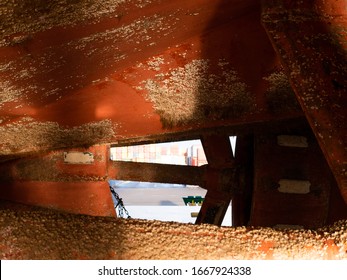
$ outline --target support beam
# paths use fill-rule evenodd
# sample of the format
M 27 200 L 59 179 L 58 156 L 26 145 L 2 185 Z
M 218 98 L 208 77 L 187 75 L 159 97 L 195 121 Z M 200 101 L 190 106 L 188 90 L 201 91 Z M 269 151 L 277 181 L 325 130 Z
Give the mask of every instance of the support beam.
M 213 134 L 211 135 L 204 135 L 201 140 L 208 163 L 205 173 L 205 188 L 208 190 L 201 208 L 196 221 L 196 224 L 206 223 L 220 226 L 223 221 L 226 212 L 231 200 L 234 188 L 236 187 L 237 183 L 235 179 L 234 159 L 228 134 Z
M 278 54 L 289 77 L 298 100 L 315 135 L 326 158 L 337 182 L 341 193 L 347 204 L 347 115 L 346 111 L 347 99 L 347 60 L 346 56 L 347 46 L 345 32 L 347 23 L 346 0 L 324 1 L 262 0 L 262 22 L 272 42 L 274 48 Z
M 167 164 L 145 163 L 134 162 L 118 161 L 114 161 L 109 163 L 108 170 L 108 178 L 112 179 L 123 180 L 127 180 L 148 182 L 169 183 L 174 184 L 203 185 L 203 169 L 193 166 L 184 166 Z
M 220 134 L 202 135 L 201 140 L 204 150 L 209 166 L 218 168 L 232 166 L 233 164 L 233 154 L 229 138 L 229 135 L 222 133 L 224 134 Z
M 207 193 L 197 218 L 195 224 L 200 224 L 204 223 L 218 225 L 219 227 L 222 223 L 230 203 L 231 199 L 231 194 L 227 194 L 227 196 L 224 192 L 220 192 L 211 190 L 207 192 Z

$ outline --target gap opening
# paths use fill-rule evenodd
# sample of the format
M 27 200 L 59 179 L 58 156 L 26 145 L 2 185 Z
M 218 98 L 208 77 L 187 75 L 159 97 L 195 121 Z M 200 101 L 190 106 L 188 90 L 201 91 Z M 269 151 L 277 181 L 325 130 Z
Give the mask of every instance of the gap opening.
M 185 141 L 181 141 L 160 143 L 139 145 L 116 147 L 111 147 L 110 152 L 110 159 L 116 161 L 130 161 L 134 162 L 157 163 L 165 164 L 186 165 L 200 166 L 207 163 L 206 157 L 200 140 L 189 140 Z
M 131 218 L 151 220 L 170 221 L 185 223 L 194 223 L 201 207 L 200 201 L 204 199 L 207 191 L 199 186 L 194 185 L 159 183 L 133 181 L 111 180 L 109 182 L 110 186 L 122 201 L 125 208 Z M 208 164 L 202 145 L 200 140 L 189 140 L 187 141 L 181 141 L 160 143 L 128 146 L 116 147 L 111 147 L 110 152 L 110 159 L 114 161 L 128 161 L 167 164 L 198 166 Z M 221 226 L 231 226 L 231 203 Z M 231 135 L 230 140 L 234 155 L 235 148 L 236 137 Z M 119 201 L 112 195 L 115 206 L 119 205 L 116 210 L 118 215 L 120 209 Z M 188 204 L 187 201 L 193 201 Z

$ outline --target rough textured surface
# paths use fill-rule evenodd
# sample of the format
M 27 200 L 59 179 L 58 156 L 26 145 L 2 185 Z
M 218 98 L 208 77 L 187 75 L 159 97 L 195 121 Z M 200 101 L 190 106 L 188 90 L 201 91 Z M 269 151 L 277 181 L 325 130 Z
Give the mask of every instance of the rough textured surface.
M 115 12 L 117 7 L 124 2 L 129 2 L 129 0 L 108 0 L 104 1 L 92 0 L 54 0 L 48 2 L 44 0 L 24 0 L 19 1 L 13 0 L 5 0 L 0 7 L 1 25 L 1 34 L 0 46 L 7 45 L 13 45 L 21 43 L 29 38 L 29 35 L 16 35 L 10 40 L 5 37 L 19 33 L 32 33 L 44 30 L 49 29 L 55 26 L 61 26 L 75 24 L 88 20 L 96 20 L 103 15 Z M 138 4 L 146 1 L 133 1 Z
M 273 121 L 290 120 L 302 115 L 289 98 L 293 96 L 285 73 L 295 81 L 301 104 L 321 121 L 311 125 L 317 127 L 316 137 L 322 138 L 323 146 L 329 144 L 326 155 L 333 158 L 331 167 L 340 160 L 339 168 L 334 170 L 341 185 L 346 183 L 346 160 L 335 155 L 346 151 L 344 126 L 346 97 L 345 76 L 346 23 L 341 18 L 345 12 L 345 0 L 294 1 L 290 0 L 263 1 L 257 0 L 174 0 L 51 0 L 3 0 L 0 5 L 0 130 L 0 161 L 26 156 L 43 155 L 47 150 L 60 149 L 104 143 L 112 143 L 145 137 L 159 137 L 178 132 L 190 137 L 192 132 L 210 129 L 214 132 L 221 128 L 235 128 L 235 134 L 254 133 L 256 124 L 272 127 Z M 92 200 L 92 195 L 98 194 L 104 175 L 98 176 L 93 172 L 69 167 L 60 172 L 61 166 L 53 159 L 53 164 L 45 164 L 45 160 L 23 161 L 15 168 L 5 165 L 0 184 L 5 198 L 23 202 L 32 202 L 42 206 L 63 203 L 66 210 L 76 207 L 75 199 L 81 192 Z M 260 23 L 263 10 L 263 24 L 269 23 L 268 34 Z M 325 83 L 330 86 L 323 89 L 324 83 L 319 72 L 324 73 Z M 339 208 L 334 204 L 335 213 L 347 213 Z M 272 11 L 272 4 L 280 5 L 278 10 Z M 335 112 L 332 122 L 329 117 L 331 112 Z M 85 188 L 88 182 L 90 192 L 86 193 Z M 89 202 L 82 206 L 89 209 Z M 281 70 L 280 58 L 285 71 Z M 25 178 L 33 180 L 26 184 Z M 346 198 L 345 186 L 342 190 Z M 272 46 L 268 35 L 273 39 Z
M 129 138 L 157 135 L 179 130 L 185 131 L 202 128 L 285 118 L 296 117 L 301 114 L 300 110 L 271 110 L 265 106 L 265 91 L 268 83 L 263 79 L 280 66 L 267 36 L 260 23 L 259 1 L 196 0 L 192 1 L 176 0 L 80 0 L 24 1 L 4 0 L 0 5 L 0 128 L 8 140 L 3 140 L 0 156 L 8 158 L 22 156 L 24 152 L 42 152 L 43 148 L 56 149 L 78 145 L 89 145 L 91 132 L 79 139 L 71 139 L 69 130 L 80 132 L 97 123 L 104 125 L 109 122 L 113 125 L 100 134 L 113 129 L 116 133 L 107 137 L 106 141 L 112 142 Z M 32 141 L 24 148 L 20 139 L 11 140 L 20 135 L 13 129 L 22 130 L 24 139 L 28 131 L 39 139 L 36 143 Z M 42 134 L 51 140 L 52 130 L 69 135 L 53 137 L 53 141 L 42 142 Z M 105 138 L 96 135 L 91 143 L 104 143 Z M 257 53 L 253 50 L 256 43 Z
M 17 122 L 0 126 L 1 139 L 0 140 L 0 155 L 2 155 L 32 152 L 36 150 L 45 150 L 54 149 L 67 146 L 72 147 L 90 146 L 97 143 L 104 143 L 110 141 L 115 133 L 113 125 L 109 120 L 105 120 L 97 122 L 85 124 L 77 127 L 61 127 L 58 123 L 52 122 L 39 122 L 35 121 L 31 118 L 24 118 Z
M 287 76 L 282 69 L 275 72 L 264 78 L 269 84 L 269 86 L 266 92 L 267 101 L 270 111 L 275 112 L 279 112 L 284 110 L 286 111 L 300 108 L 299 107 L 299 104 L 296 99 L 294 92 L 290 84 L 289 80 Z
M 251 228 L 241 227 L 233 228 L 202 225 L 181 224 L 172 222 L 165 222 L 129 219 L 119 219 L 68 214 L 44 209 L 15 205 L 2 202 L 0 209 L 0 259 L 7 259 L 287 259 L 347 259 L 347 221 L 336 222 L 333 226 L 314 230 L 258 228 Z
M 162 73 L 160 66 L 164 62 L 159 56 L 155 59 L 148 62 L 150 67 L 159 72 L 154 79 L 149 79 L 143 82 L 144 86 L 148 93 L 148 99 L 153 103 L 156 110 L 162 118 L 162 122 L 170 126 L 189 122 L 192 123 L 209 119 L 217 120 L 240 116 L 243 112 L 253 110 L 252 98 L 245 83 L 241 81 L 236 71 L 232 69 L 227 61 L 220 59 L 216 66 L 207 59 L 194 60 L 181 67 L 176 68 L 166 73 Z

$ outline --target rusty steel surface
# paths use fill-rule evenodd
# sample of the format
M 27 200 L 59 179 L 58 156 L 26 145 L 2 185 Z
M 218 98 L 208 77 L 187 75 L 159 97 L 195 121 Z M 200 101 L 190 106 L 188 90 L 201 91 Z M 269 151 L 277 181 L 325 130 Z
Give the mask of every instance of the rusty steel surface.
M 268 131 L 262 135 L 257 135 L 256 148 L 253 152 L 253 135 L 239 136 L 238 138 L 235 158 L 226 158 L 227 165 L 204 165 L 200 167 L 131 162 L 116 162 L 110 160 L 109 145 L 102 145 L 81 149 L 61 150 L 38 156 L 15 160 L 0 165 L 0 198 L 32 205 L 37 205 L 77 213 L 101 216 L 115 215 L 108 182 L 109 179 L 132 180 L 167 183 L 197 184 L 208 190 L 197 223 L 211 223 L 219 226 L 232 199 L 233 226 L 288 224 L 292 223 L 312 227 L 322 226 L 346 218 L 347 209 L 312 134 L 306 141 L 311 148 L 279 147 L 275 135 L 282 135 L 277 130 L 271 135 Z M 285 194 L 277 190 L 280 179 L 309 180 L 312 185 L 309 195 Z M 213 155 L 229 155 L 230 149 L 218 149 L 210 154 L 209 160 L 213 162 Z M 294 133 L 300 133 L 298 145 L 307 144 L 301 140 L 303 130 L 300 126 Z M 219 145 L 217 141 L 210 135 L 211 144 Z M 229 165 L 234 161 L 235 169 Z M 292 130 L 286 129 L 285 134 Z
M 336 192 L 338 187 L 314 136 L 308 127 L 306 131 L 302 128 L 297 130 L 287 130 L 282 133 L 264 134 L 259 134 L 255 138 L 254 187 L 252 201 L 252 211 L 250 224 L 254 226 L 274 226 L 283 224 L 287 225 L 300 226 L 307 228 L 316 228 L 326 224 L 331 210 L 335 207 L 341 210 L 340 217 L 347 218 L 347 206 L 341 207 L 337 200 L 332 198 L 332 193 Z
M 309 226 L 319 226 L 338 217 L 345 218 L 347 198 L 346 89 L 346 25 L 346 2 L 342 0 L 297 1 L 293 0 L 193 0 L 81 0 L 77 1 L 57 0 L 4 0 L 0 7 L 0 175 L 0 197 L 17 201 L 94 215 L 112 215 L 114 211 L 106 180 L 111 179 L 122 179 L 178 183 L 198 184 L 209 190 L 199 220 L 219 224 L 231 199 L 236 200 L 233 215 L 235 225 L 260 224 L 272 223 L 271 212 L 267 220 L 261 214 L 268 205 L 266 194 L 267 178 L 259 180 L 262 175 L 281 176 L 280 171 L 272 173 L 282 162 L 276 165 L 268 159 L 275 157 L 276 149 L 262 146 L 259 140 L 264 134 L 266 139 L 276 131 L 287 131 L 287 121 L 295 126 L 298 120 L 307 119 L 334 175 L 340 191 L 329 187 L 332 179 L 326 174 L 321 194 L 312 194 L 308 205 L 312 211 L 299 220 Z M 159 142 L 167 137 L 183 139 L 201 138 L 209 164 L 200 168 L 109 161 L 109 146 L 145 141 Z M 229 135 L 240 136 L 235 159 L 229 146 Z M 306 200 L 298 199 L 286 213 L 304 207 Z M 282 207 L 287 200 L 276 193 L 273 206 Z M 253 136 L 259 150 L 253 150 Z M 291 164 L 283 163 L 284 168 L 292 168 Z M 316 221 L 309 220 L 317 211 Z M 76 195 L 86 199 L 73 200 Z
M 204 175 L 205 183 L 202 187 L 208 189 L 198 216 L 196 220 L 196 224 L 206 223 L 220 226 L 224 218 L 226 212 L 230 204 L 234 191 L 238 184 L 237 177 L 237 171 L 235 168 L 233 153 L 228 134 L 212 134 L 210 135 L 204 135 L 200 138 L 202 143 L 208 163 L 205 167 L 205 173 Z
M 271 1 L 264 0 L 263 5 L 262 21 L 289 77 L 293 88 L 301 106 L 307 118 L 334 175 L 344 199 L 347 204 L 347 131 L 346 127 L 347 117 L 346 109 L 347 103 L 347 42 L 346 32 L 347 20 L 347 4 L 345 0 L 333 1 Z
M 290 118 L 302 115 L 301 109 L 296 108 L 294 95 L 277 57 L 260 22 L 260 2 L 251 0 L 216 1 L 202 0 L 189 1 L 177 0 L 106 0 L 83 0 L 71 2 L 65 0 L 43 1 L 22 0 L 18 4 L 11 0 L 5 0 L 0 9 L 0 97 L 0 158 L 7 159 L 60 148 L 88 146 L 103 143 L 111 143 L 121 140 L 177 132 L 188 132 L 195 129 L 244 124 Z
M 85 149 L 60 150 L 51 152 L 44 155 L 36 156 L 15 160 L 4 164 L 0 164 L 0 198 L 25 204 L 34 205 L 65 211 L 78 214 L 86 214 L 96 216 L 115 216 L 114 207 L 107 179 L 107 168 L 109 159 L 108 148 L 106 145 L 99 145 Z M 77 162 L 74 160 L 66 161 L 66 153 L 71 153 L 82 156 L 82 162 L 77 157 Z M 93 155 L 93 162 L 87 161 L 83 162 L 83 154 Z

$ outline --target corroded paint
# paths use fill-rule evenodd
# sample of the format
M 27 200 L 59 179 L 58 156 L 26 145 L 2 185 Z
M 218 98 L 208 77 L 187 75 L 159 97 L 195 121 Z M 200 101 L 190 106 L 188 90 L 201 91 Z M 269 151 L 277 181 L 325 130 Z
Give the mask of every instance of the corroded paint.
M 54 149 L 66 147 L 77 147 L 90 146 L 99 143 L 105 143 L 111 140 L 115 133 L 115 128 L 111 121 L 105 120 L 83 124 L 84 125 L 70 127 L 66 126 L 61 126 L 56 122 L 41 122 L 29 117 L 25 117 L 15 122 L 10 122 L 0 126 L 0 132 L 2 136 L 0 140 L 0 155 L 23 155 L 41 151 L 48 151 Z
M 0 126 L 3 138 L 1 155 L 6 159 L 49 150 L 75 146 L 84 146 L 179 131 L 189 131 L 193 129 L 256 122 L 295 117 L 301 115 L 301 111 L 293 107 L 288 111 L 272 109 L 277 102 L 266 101 L 274 95 L 265 93 L 270 82 L 265 78 L 282 68 L 259 21 L 259 3 L 255 1 L 238 1 L 230 5 L 229 1 L 216 1 L 198 0 L 194 1 L 124 0 L 86 0 L 74 1 L 56 0 L 48 3 L 44 1 L 7 1 L 0 8 L 2 14 L 0 41 Z M 25 146 L 18 137 L 17 131 L 22 131 L 39 139 Z M 92 132 L 84 131 L 86 126 L 105 125 L 103 131 L 92 128 Z M 150 81 L 161 84 L 162 91 L 154 91 Z M 182 78 L 190 89 L 184 90 L 176 80 Z M 77 131 L 80 137 L 70 139 L 68 130 Z M 203 67 L 190 70 L 200 63 Z M 161 81 L 160 74 L 168 74 Z M 256 43 L 258 53 L 252 48 Z M 161 95 L 163 90 L 169 94 Z M 174 111 L 171 103 L 175 103 Z
M 84 214 L 94 216 L 116 216 L 108 182 L 59 182 L 19 181 L 8 185 L 3 185 L 0 187 L 1 195 L 1 199 L 18 202 L 29 205 L 39 206 L 71 213 L 80 214 Z
M 148 93 L 148 99 L 152 102 L 155 109 L 161 117 L 163 122 L 169 126 L 173 126 L 184 123 L 195 123 L 199 121 L 225 119 L 233 117 L 238 117 L 244 113 L 251 111 L 255 105 L 249 92 L 246 84 L 242 82 L 235 71 L 231 69 L 228 62 L 224 60 L 219 60 L 217 65 L 212 65 L 207 59 L 201 59 L 192 61 L 167 73 L 160 71 L 154 78 L 143 81 L 143 88 L 139 86 L 139 89 L 145 89 Z M 158 67 L 160 69 L 160 63 Z
M 2 165 L 1 182 L 2 191 L 26 189 L 25 182 L 35 182 L 53 192 L 78 190 L 75 195 L 88 195 L 81 188 L 64 188 L 65 182 L 72 186 L 93 185 L 89 194 L 94 194 L 100 185 L 106 193 L 105 181 L 108 177 L 106 156 L 103 161 L 96 158 L 92 165 L 67 165 L 63 160 L 63 152 L 74 147 L 81 147 L 81 152 L 88 151 L 90 146 L 102 143 L 125 142 L 148 137 L 163 137 L 172 133 L 196 133 L 200 130 L 231 127 L 237 135 L 246 127 L 252 133 L 256 123 L 272 125 L 274 121 L 302 116 L 288 77 L 311 124 L 324 147 L 328 147 L 326 155 L 341 187 L 346 177 L 345 157 L 340 156 L 345 149 L 344 110 L 345 98 L 343 94 L 345 78 L 345 24 L 342 17 L 334 12 L 343 10 L 343 1 L 283 1 L 283 6 L 272 15 L 272 1 L 264 1 L 263 21 L 274 25 L 274 31 L 271 35 L 278 54 L 274 50 L 260 22 L 260 2 L 251 0 L 238 1 L 218 0 L 173 1 L 169 0 L 85 0 L 23 1 L 5 0 L 0 9 L 1 20 L 0 47 L 0 161 L 31 155 L 31 157 Z M 284 21 L 297 24 L 288 36 L 281 34 Z M 220 178 L 217 172 L 210 172 L 207 179 L 211 181 Z M 342 46 L 341 52 L 332 53 L 326 50 Z M 328 78 L 322 82 L 318 79 L 322 70 Z M 295 49 L 286 57 L 291 42 Z M 330 89 L 337 95 L 336 99 L 329 97 Z M 301 55 L 306 47 L 313 54 Z M 314 90 L 323 89 L 324 98 Z M 306 23 L 316 22 L 324 22 L 324 26 Z M 333 108 L 334 114 L 327 110 L 325 104 Z M 331 55 L 333 60 L 325 59 L 324 54 Z M 288 43 L 290 37 L 299 39 Z M 328 89 L 324 87 L 324 81 L 330 85 Z M 47 199 L 47 194 L 43 192 L 43 201 Z M 267 205 L 265 200 L 257 207 Z M 335 126 L 325 129 L 325 124 Z M 313 25 L 315 34 L 310 33 Z M 278 58 L 282 58 L 283 68 Z
M 338 183 L 342 195 L 347 204 L 347 149 L 346 112 L 345 108 L 347 103 L 346 86 L 347 69 L 346 56 L 347 45 L 346 40 L 346 27 L 347 19 L 346 1 L 342 0 L 334 1 L 265 1 L 263 3 L 262 21 L 290 79 L 300 104 L 320 145 Z
M 75 149 L 70 152 L 76 153 L 77 152 L 84 154 L 93 154 L 93 162 L 86 164 L 84 162 L 71 164 L 66 163 L 65 156 L 69 151 L 63 150 L 54 151 L 44 155 L 38 156 L 34 156 L 15 160 L 5 164 L 0 165 L 0 169 L 2 176 L 0 184 L 0 198 L 20 202 L 25 204 L 34 205 L 63 210 L 68 212 L 101 216 L 115 216 L 113 203 L 107 180 L 107 166 L 109 159 L 108 150 L 108 146 L 104 145 L 99 145 L 83 149 Z

